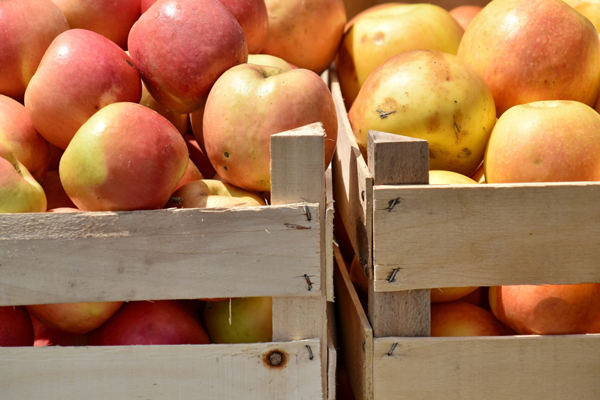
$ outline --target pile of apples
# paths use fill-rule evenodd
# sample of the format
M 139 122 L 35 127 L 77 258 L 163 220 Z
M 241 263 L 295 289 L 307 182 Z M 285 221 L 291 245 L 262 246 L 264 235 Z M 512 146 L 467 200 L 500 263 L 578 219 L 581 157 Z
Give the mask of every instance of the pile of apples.
M 368 130 L 375 130 L 427 140 L 429 144 L 430 184 L 453 184 L 600 181 L 600 45 L 597 29 L 591 21 L 600 21 L 600 2 L 580 0 L 494 0 L 484 7 L 464 6 L 448 11 L 431 4 L 387 3 L 365 10 L 347 24 L 336 63 L 340 84 L 356 141 L 366 160 Z M 600 333 L 600 284 L 596 284 L 515 286 L 484 288 L 458 288 L 432 289 L 432 336 Z M 364 289 L 365 283 L 358 265 L 353 277 Z
M 327 135 L 323 157 L 327 166 L 332 159 L 337 137 L 337 118 L 331 93 L 320 75 L 334 61 L 347 19 L 343 0 L 1 0 L 0 6 L 0 213 L 122 211 L 155 209 L 266 206 L 270 189 L 270 135 L 320 121 Z M 254 342 L 271 340 L 271 298 L 239 299 L 220 299 L 54 304 L 0 307 L 0 345 L 30 345 L 39 343 L 91 345 Z

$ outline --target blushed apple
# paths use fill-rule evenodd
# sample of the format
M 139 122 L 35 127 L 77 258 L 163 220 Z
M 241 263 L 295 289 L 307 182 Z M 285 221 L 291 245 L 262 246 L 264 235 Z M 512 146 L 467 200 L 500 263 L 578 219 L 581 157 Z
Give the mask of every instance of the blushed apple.
M 36 73 L 30 83 L 25 94 L 25 108 L 36 130 L 47 140 L 61 149 L 65 149 L 79 128 L 95 113 L 107 105 L 117 102 L 139 102 L 141 94 L 141 83 L 139 73 L 125 52 L 113 42 L 97 33 L 81 29 L 71 29 L 58 36 L 48 49 Z
M 492 90 L 498 117 L 512 106 L 544 100 L 576 100 L 593 107 L 600 91 L 600 43 L 597 32 L 590 21 L 561 0 L 506 0 L 489 4 L 473 19 L 460 44 L 458 56 L 469 63 L 481 74 Z
M 275 67 L 279 68 L 285 71 L 288 71 L 295 68 L 292 65 L 283 59 L 272 55 L 264 54 L 249 54 L 248 59 L 248 63 L 259 65 Z
M 205 178 L 210 179 L 215 175 L 215 171 L 204 151 L 194 136 L 194 135 L 184 134 L 184 139 L 188 148 L 190 161 L 193 161 L 200 171 Z
M 446 303 L 432 304 L 431 309 L 431 337 L 493 336 L 511 335 L 515 333 L 509 328 L 496 319 L 492 313 L 479 307 L 469 303 L 460 301 L 455 301 Z
M 22 103 L 23 97 L 27 86 L 34 74 L 45 52 L 55 38 L 61 33 L 69 29 L 68 21 L 58 7 L 50 0 L 5 0 L 0 2 L 0 22 L 2 29 L 0 36 L 0 94 L 6 95 Z
M 114 42 L 122 48 L 126 49 L 127 43 L 127 39 L 130 29 L 140 16 L 140 0 L 52 0 L 61 10 L 67 19 L 71 29 L 85 29 L 98 33 Z
M 208 179 L 202 179 L 185 184 L 173 193 L 166 207 L 189 208 L 219 208 L 242 207 L 260 206 L 265 204 L 264 200 L 256 194 L 236 187 L 220 180 Z
M 79 209 L 87 211 L 115 211 L 157 209 L 163 207 L 186 170 L 189 159 L 186 145 L 182 136 L 170 122 L 156 112 L 136 103 L 114 103 L 103 108 L 94 115 L 82 126 L 74 137 L 62 156 L 59 169 L 60 178 L 67 194 Z
M 213 84 L 222 73 L 233 66 L 247 61 L 248 49 L 242 28 L 228 10 L 217 0 L 159 0 L 150 7 L 132 27 L 128 41 L 129 51 L 134 62 L 138 68 L 146 86 L 153 98 L 173 112 L 183 114 L 190 113 L 198 109 L 204 102 Z
M 282 58 L 300 68 L 305 68 L 319 74 L 328 68 L 337 53 L 339 45 L 347 19 L 343 0 L 265 0 L 268 16 L 269 33 L 262 52 Z
M 205 326 L 212 343 L 247 343 L 268 342 L 272 341 L 272 298 L 268 297 L 254 297 L 250 298 L 235 298 L 219 301 L 207 302 L 203 314 Z
M 183 186 L 188 183 L 203 179 L 204 179 L 202 174 L 196 166 L 190 158 L 186 171 L 175 187 L 174 191 L 176 191 Z
M 176 113 L 168 109 L 160 103 L 156 101 L 148 91 L 144 85 L 142 85 L 142 91 L 141 98 L 139 103 L 159 113 L 175 126 L 182 135 L 186 134 L 190 125 L 189 120 L 189 115 Z
M 34 340 L 33 326 L 29 315 L 24 306 L 0 306 L 0 347 L 33 346 Z
M 26 308 L 31 315 L 50 327 L 74 334 L 85 334 L 99 327 L 111 317 L 122 306 L 123 302 L 82 302 L 80 303 L 63 303 L 49 304 L 27 305 Z
M 565 2 L 592 22 L 597 31 L 600 31 L 600 0 L 564 0 Z
M 235 18 L 242 28 L 247 44 L 249 53 L 260 53 L 267 39 L 268 31 L 268 20 L 267 9 L 265 4 L 265 0 L 219 0 Z
M 326 133 L 324 161 L 327 166 L 332 159 L 337 139 L 337 119 L 335 107 L 330 91 L 319 75 L 305 69 L 293 69 L 287 72 L 275 67 L 261 66 L 250 64 L 244 64 L 232 68 L 223 74 L 214 85 L 207 100 L 203 117 L 203 137 L 207 155 L 218 174 L 230 184 L 244 189 L 258 192 L 270 190 L 270 139 L 271 135 L 307 125 L 316 122 L 322 122 Z
M 470 24 L 473 19 L 482 9 L 482 7 L 477 5 L 470 5 L 466 4 L 455 7 L 449 11 L 450 15 L 454 18 L 465 31 Z
M 24 165 L 35 179 L 42 179 L 49 167 L 50 161 L 50 145 L 34 128 L 24 106 L 12 98 L 0 94 L 0 141 L 4 143 L 10 150 L 15 157 Z

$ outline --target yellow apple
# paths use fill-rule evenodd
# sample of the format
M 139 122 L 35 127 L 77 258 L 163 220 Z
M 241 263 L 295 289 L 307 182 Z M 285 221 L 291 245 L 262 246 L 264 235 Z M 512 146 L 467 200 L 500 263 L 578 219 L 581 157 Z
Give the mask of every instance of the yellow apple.
M 494 336 L 511 335 L 515 333 L 509 328 L 496 319 L 492 313 L 484 309 L 469 303 L 461 301 L 444 303 L 431 305 L 431 337 L 458 336 Z
M 173 193 L 167 207 L 188 208 L 219 208 L 242 207 L 260 206 L 265 204 L 264 200 L 259 196 L 250 192 L 236 187 L 220 180 L 212 179 L 202 179 L 187 183 Z

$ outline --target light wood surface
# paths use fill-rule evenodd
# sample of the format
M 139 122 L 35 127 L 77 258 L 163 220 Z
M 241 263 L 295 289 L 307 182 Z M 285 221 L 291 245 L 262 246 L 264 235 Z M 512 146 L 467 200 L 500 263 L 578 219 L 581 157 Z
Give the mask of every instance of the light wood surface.
M 321 215 L 317 204 L 309 203 L 308 207 L 314 218 L 307 222 L 304 204 L 217 210 L 190 209 L 108 213 L 38 214 L 5 214 L 0 216 L 0 305 L 12 305 L 93 301 L 178 299 L 205 297 L 231 297 L 292 295 L 317 296 L 321 294 Z M 313 289 L 308 293 L 304 273 L 311 277 Z
M 320 340 L 315 339 L 286 343 L 271 343 L 224 345 L 154 346 L 0 348 L 0 397 L 4 400 L 66 400 L 75 399 L 98 400 L 117 399 L 121 400 L 138 399 L 168 400 L 179 399 L 296 399 L 311 400 L 323 398 L 320 382 L 320 357 L 309 359 L 308 344 L 316 355 L 320 353 Z M 285 365 L 277 368 L 266 364 L 264 358 L 275 349 L 285 354 Z
M 595 400 L 600 398 L 600 335 L 489 337 L 453 338 L 394 338 L 376 339 L 374 346 L 374 400 L 406 399 L 417 400 L 458 400 L 475 399 L 498 400 L 530 400 L 534 399 L 555 400 L 575 399 L 580 400 Z M 387 355 L 394 344 L 398 343 L 391 355 Z
M 374 193 L 374 239 L 375 287 L 377 291 L 383 291 L 456 286 L 486 286 L 516 284 L 554 284 L 600 282 L 600 182 L 575 183 L 429 186 L 398 186 L 376 187 Z M 401 199 L 391 212 L 388 211 L 388 201 L 397 198 Z M 399 269 L 394 283 L 387 280 L 394 269 Z

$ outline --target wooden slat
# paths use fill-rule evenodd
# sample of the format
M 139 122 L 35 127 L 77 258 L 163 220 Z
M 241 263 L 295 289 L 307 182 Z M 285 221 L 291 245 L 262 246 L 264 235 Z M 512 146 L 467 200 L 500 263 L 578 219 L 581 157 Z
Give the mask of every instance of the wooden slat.
M 203 210 L 191 209 L 124 212 L 56 214 L 5 214 L 0 217 L 0 305 L 12 305 L 90 301 L 181 299 L 204 297 L 228 297 L 298 295 L 317 296 L 321 294 L 321 219 L 318 204 L 306 204 L 314 217 L 308 222 L 303 204 L 221 210 Z M 313 289 L 308 293 L 304 273 L 311 277 Z
M 538 399 L 551 400 L 575 399 L 580 400 L 595 400 L 600 398 L 600 335 L 590 335 L 441 338 L 388 338 L 375 340 L 374 361 L 374 398 L 378 400 L 396 399 L 427 400 L 459 400 L 472 399 L 503 400 L 507 399 L 524 400 Z M 391 356 L 387 355 L 394 343 L 398 343 Z
M 336 107 L 338 119 L 338 137 L 336 149 L 333 161 L 333 188 L 335 201 L 342 221 L 352 246 L 367 274 L 372 270 L 372 200 L 373 178 L 357 145 L 349 123 L 336 71 L 331 71 L 331 82 L 330 86 Z
M 334 302 L 334 289 L 333 266 L 333 251 L 334 212 L 333 184 L 332 173 L 332 168 L 330 164 L 325 173 L 326 201 L 326 212 L 325 219 L 326 223 L 325 227 L 324 246 L 325 257 L 326 283 L 325 282 L 327 302 Z
M 326 245 L 332 245 L 331 238 L 326 238 L 325 216 L 326 212 L 325 186 L 324 143 L 325 132 L 321 122 L 271 136 L 271 180 L 272 184 L 271 201 L 273 205 L 292 203 L 302 201 L 319 203 L 319 215 L 305 215 L 305 221 L 321 218 L 319 250 L 320 271 L 319 280 L 325 283 L 327 279 L 326 262 L 327 253 L 324 249 Z M 283 341 L 305 339 L 318 337 L 325 344 L 327 339 L 326 291 L 320 297 L 277 297 L 273 299 L 273 341 Z M 320 358 L 323 366 L 327 366 L 327 346 L 323 345 L 323 350 L 314 356 Z M 322 394 L 326 397 L 327 383 L 327 368 L 322 369 Z M 313 277 L 309 276 L 312 285 Z M 294 246 L 292 241 L 289 245 Z
M 350 383 L 356 400 L 370 400 L 374 398 L 372 393 L 373 333 L 370 324 L 351 281 L 348 270 L 340 251 L 336 248 L 334 252 L 336 264 L 335 273 L 336 303 L 336 312 L 338 316 L 340 342 Z
M 451 187 L 438 186 L 376 187 L 374 205 L 375 289 L 383 291 L 452 286 L 485 286 L 519 284 L 555 284 L 600 282 L 600 183 L 583 183 L 458 185 Z M 387 282 L 387 278 L 395 268 L 399 268 L 394 284 Z M 389 212 L 388 201 L 399 197 L 399 203 Z
M 199 398 L 208 399 L 301 399 L 312 400 L 322 398 L 320 385 L 321 361 L 317 356 L 310 360 L 307 344 L 318 354 L 320 350 L 320 341 L 315 339 L 288 343 L 270 343 L 227 345 L 80 347 L 0 348 L 0 398 L 8 400 L 32 399 L 45 400 L 83 399 L 90 400 L 123 399 L 141 399 L 166 400 Z M 275 349 L 285 354 L 285 366 L 273 367 L 265 363 L 264 358 Z
M 336 386 L 337 382 L 336 378 L 337 372 L 337 356 L 338 358 L 337 349 L 338 343 L 337 336 L 335 312 L 335 304 L 331 302 L 327 302 L 327 333 L 328 337 L 327 344 L 327 371 L 328 376 L 327 389 L 327 400 L 336 400 Z
M 368 131 L 368 158 L 369 168 L 374 178 L 375 185 L 399 184 L 429 184 L 429 166 L 428 145 L 426 141 L 380 132 Z M 411 291 L 382 293 L 376 291 L 374 279 L 370 279 L 368 297 L 368 312 L 375 337 L 400 336 L 430 336 L 430 295 L 429 290 L 415 290 Z M 395 208 L 397 200 L 392 198 L 388 205 L 388 210 Z M 373 229 L 373 240 L 379 240 L 380 232 Z M 377 255 L 379 248 L 373 244 L 373 261 Z M 395 276 L 391 274 L 386 278 L 393 282 Z

